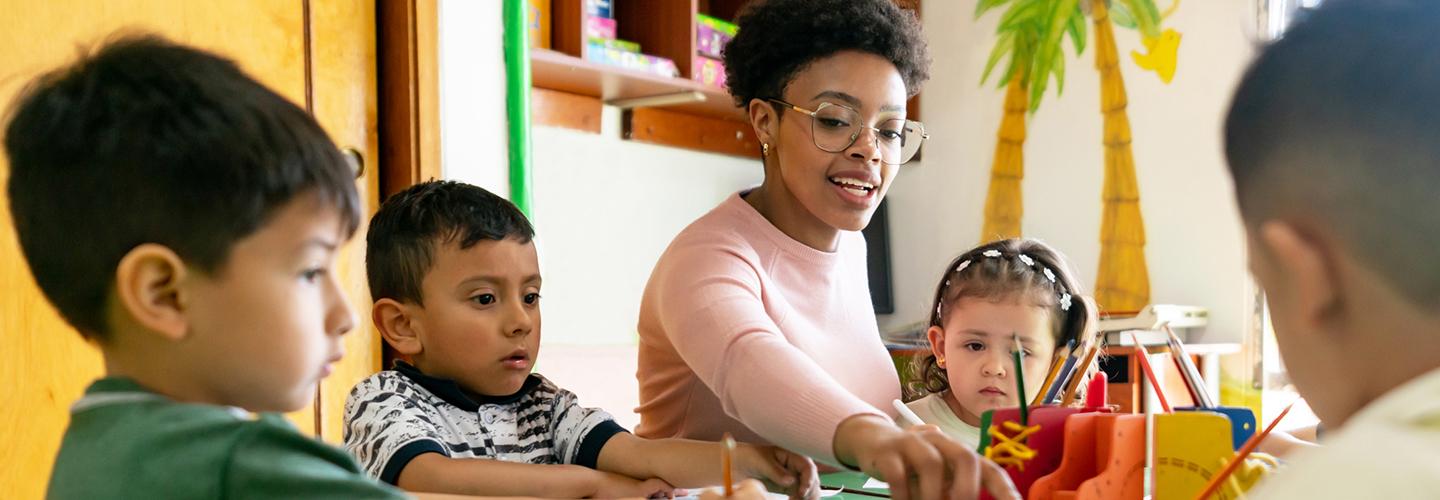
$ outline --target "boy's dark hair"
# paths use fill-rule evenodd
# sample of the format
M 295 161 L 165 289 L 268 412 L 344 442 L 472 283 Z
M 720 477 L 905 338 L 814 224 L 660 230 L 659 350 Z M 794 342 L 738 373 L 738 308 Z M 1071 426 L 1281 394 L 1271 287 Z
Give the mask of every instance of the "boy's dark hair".
M 4 137 L 11 170 L 7 191 L 20 245 L 39 287 L 66 320 L 88 338 L 103 340 L 109 335 L 104 312 L 119 260 L 139 244 L 156 243 L 172 249 L 190 266 L 207 273 L 220 272 L 234 243 L 261 228 L 279 207 L 302 195 L 313 193 L 340 212 L 352 234 L 361 216 L 351 168 L 317 122 L 306 112 L 247 76 L 234 62 L 211 53 L 179 45 L 151 34 L 117 38 L 70 65 L 38 77 L 17 99 Z
M 957 257 L 949 263 L 937 286 L 929 317 L 929 325 L 942 328 L 954 305 L 963 298 L 977 298 L 993 301 L 1014 300 L 1050 310 L 1057 354 L 1072 339 L 1080 346 L 1089 316 L 1078 282 L 1064 257 L 1052 247 L 1038 240 L 1017 238 L 1001 240 L 979 246 Z M 932 353 L 917 358 L 915 367 L 919 376 L 913 389 L 917 392 L 939 393 L 949 388 L 948 377 Z M 1067 308 L 1061 308 L 1062 295 L 1070 298 Z
M 921 86 L 929 77 L 930 56 L 920 23 L 914 13 L 896 6 L 891 0 L 755 0 L 739 15 L 737 36 L 725 47 L 723 55 L 728 89 L 738 107 L 746 107 L 752 99 L 782 98 L 784 90 L 797 74 L 813 61 L 847 50 L 869 53 L 889 60 L 898 70 L 911 96 L 919 92 Z
M 1243 217 L 1252 228 L 1268 219 L 1308 216 L 1328 228 L 1346 250 L 1417 304 L 1433 305 L 1440 301 L 1440 264 L 1436 257 L 1440 242 L 1440 101 L 1440 4 L 1431 0 L 1330 0 L 1300 20 L 1279 40 L 1264 49 L 1243 78 L 1230 109 L 1225 128 L 1226 153 Z
M 421 283 L 432 265 L 435 248 L 456 242 L 461 249 L 467 249 L 481 241 L 498 241 L 512 238 L 528 243 L 534 236 L 534 230 L 527 218 L 513 203 L 477 186 L 453 181 L 428 181 L 410 187 L 386 200 L 372 219 L 368 228 L 366 266 L 372 300 L 387 298 L 423 306 Z

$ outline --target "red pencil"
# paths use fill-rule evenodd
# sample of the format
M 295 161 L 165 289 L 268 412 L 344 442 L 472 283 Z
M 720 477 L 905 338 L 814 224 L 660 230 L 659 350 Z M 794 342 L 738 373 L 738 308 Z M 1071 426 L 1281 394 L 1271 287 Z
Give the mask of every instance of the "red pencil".
M 1262 432 L 1251 437 L 1242 447 L 1235 457 L 1222 468 L 1220 472 L 1213 476 L 1201 493 L 1197 496 L 1195 500 L 1203 500 L 1215 493 L 1223 482 L 1244 460 L 1266 437 L 1286 415 L 1294 405 L 1294 402 L 1283 410 Z
M 1165 413 L 1172 413 L 1172 410 L 1165 397 L 1161 386 L 1148 360 L 1148 353 L 1133 332 L 1129 332 L 1136 349 L 1135 355 L 1139 360 L 1143 370 L 1151 385 Z

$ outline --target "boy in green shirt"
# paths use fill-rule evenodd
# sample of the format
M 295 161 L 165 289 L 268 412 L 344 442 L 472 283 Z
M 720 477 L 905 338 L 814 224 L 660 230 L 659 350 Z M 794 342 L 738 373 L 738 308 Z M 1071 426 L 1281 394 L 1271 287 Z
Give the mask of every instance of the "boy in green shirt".
M 5 148 L 12 170 L 7 188 L 19 241 L 37 284 L 64 318 L 102 351 L 107 377 L 95 382 L 74 408 L 49 484 L 50 498 L 404 498 L 400 492 L 367 479 L 345 453 L 300 434 L 275 412 L 295 411 L 311 401 L 317 385 L 342 354 L 340 338 L 356 324 L 333 272 L 338 247 L 352 236 L 361 218 L 352 172 L 338 150 L 310 115 L 250 78 L 229 60 L 153 37 L 129 37 L 112 42 L 74 64 L 38 78 L 18 99 L 5 132 Z

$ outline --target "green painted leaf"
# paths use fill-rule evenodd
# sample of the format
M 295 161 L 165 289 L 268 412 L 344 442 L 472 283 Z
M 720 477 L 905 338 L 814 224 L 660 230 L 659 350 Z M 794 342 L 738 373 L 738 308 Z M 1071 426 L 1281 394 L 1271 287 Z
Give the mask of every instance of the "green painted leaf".
M 1087 37 L 1087 23 L 1086 18 L 1077 5 L 1075 12 L 1070 18 L 1067 29 L 1068 34 L 1069 34 L 1077 56 L 1084 53 L 1086 47 Z
M 980 17 L 985 13 L 990 10 L 1005 4 L 1013 0 L 980 0 L 977 4 L 974 16 L 978 19 Z
M 1159 27 L 1160 23 L 1160 19 L 1158 11 L 1155 6 L 1153 0 L 1123 0 L 1134 19 L 1136 25 L 1144 37 L 1158 37 L 1160 33 Z
M 1049 0 L 1047 15 L 1043 22 L 1044 29 L 1036 52 L 1030 80 L 1032 95 L 1031 109 L 1037 109 L 1052 73 L 1063 78 L 1064 51 L 1060 47 L 1078 7 L 1078 0 Z M 1063 81 L 1057 84 L 1057 89 L 1063 88 Z
M 1154 23 L 1157 27 L 1163 24 L 1163 19 L 1157 5 L 1154 0 L 1139 0 L 1139 2 L 1146 12 L 1148 17 L 1153 20 Z
M 1030 0 L 1015 3 L 1004 13 L 997 28 L 997 32 L 1014 31 L 1033 27 L 1028 25 L 1039 22 L 1045 13 L 1045 7 L 1048 0 Z
M 1007 65 L 1003 78 L 1000 79 L 997 85 L 997 89 L 1004 89 L 1015 75 L 1018 65 L 1017 57 L 1011 57 Z
M 1059 56 L 1054 58 L 1053 71 L 1057 85 L 1057 89 L 1056 93 L 1057 97 L 1063 95 L 1065 79 L 1065 71 L 1066 59 L 1062 51 Z
M 1001 58 L 1008 54 L 1014 57 L 1015 39 L 1015 33 L 1011 32 L 1002 34 L 996 42 L 983 71 L 981 82 L 983 84 Z
M 1108 12 L 1112 23 L 1127 29 L 1136 29 L 1137 25 L 1133 16 L 1130 12 L 1129 8 L 1122 3 L 1114 3 Z
M 1048 76 L 1042 76 L 1038 78 L 1031 78 L 1029 82 L 1030 86 L 1029 109 L 1031 113 L 1035 112 L 1038 108 L 1049 80 Z

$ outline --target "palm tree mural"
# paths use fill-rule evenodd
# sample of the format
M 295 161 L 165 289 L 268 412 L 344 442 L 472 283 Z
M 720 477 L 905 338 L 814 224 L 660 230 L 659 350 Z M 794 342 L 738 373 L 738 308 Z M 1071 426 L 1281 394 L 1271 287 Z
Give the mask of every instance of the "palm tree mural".
M 1088 15 L 1095 38 L 1095 65 L 1101 79 L 1101 111 L 1103 119 L 1104 170 L 1100 266 L 1097 274 L 1096 299 L 1104 310 L 1136 311 L 1149 304 L 1149 273 L 1144 254 L 1145 239 L 1127 108 L 1128 103 L 1115 42 L 1114 25 L 1139 31 L 1148 53 L 1131 53 L 1138 66 L 1154 72 L 1167 84 L 1173 79 L 1180 36 L 1175 30 L 1161 30 L 1161 22 L 1180 5 L 1177 0 L 1162 14 L 1152 0 L 980 0 L 976 10 L 977 17 L 994 8 L 1009 5 L 997 30 L 997 43 L 991 54 L 982 83 L 998 61 L 1008 55 L 1010 63 L 1001 81 L 1007 87 L 1005 114 L 998 134 L 981 240 L 1019 236 L 1023 211 L 1020 184 L 1023 177 L 1023 151 L 1026 111 L 1035 112 L 1053 74 L 1058 94 L 1064 89 L 1064 57 L 1060 46 L 1067 34 L 1078 55 L 1085 50 L 1085 19 Z
M 1021 184 L 1024 171 L 1023 147 L 1026 137 L 1026 115 L 1038 109 L 1052 74 L 1057 82 L 1057 94 L 1063 91 L 1065 60 L 1061 47 L 1067 32 L 1077 55 L 1084 52 L 1086 37 L 1085 18 L 1079 6 L 1079 0 L 980 0 L 974 16 L 981 17 L 989 10 L 1008 5 L 996 30 L 997 40 L 987 62 L 982 79 L 983 83 L 1002 59 L 1009 60 L 999 82 L 1006 90 L 1004 113 L 998 132 L 981 236 L 982 243 L 1020 236 L 1023 211 Z

